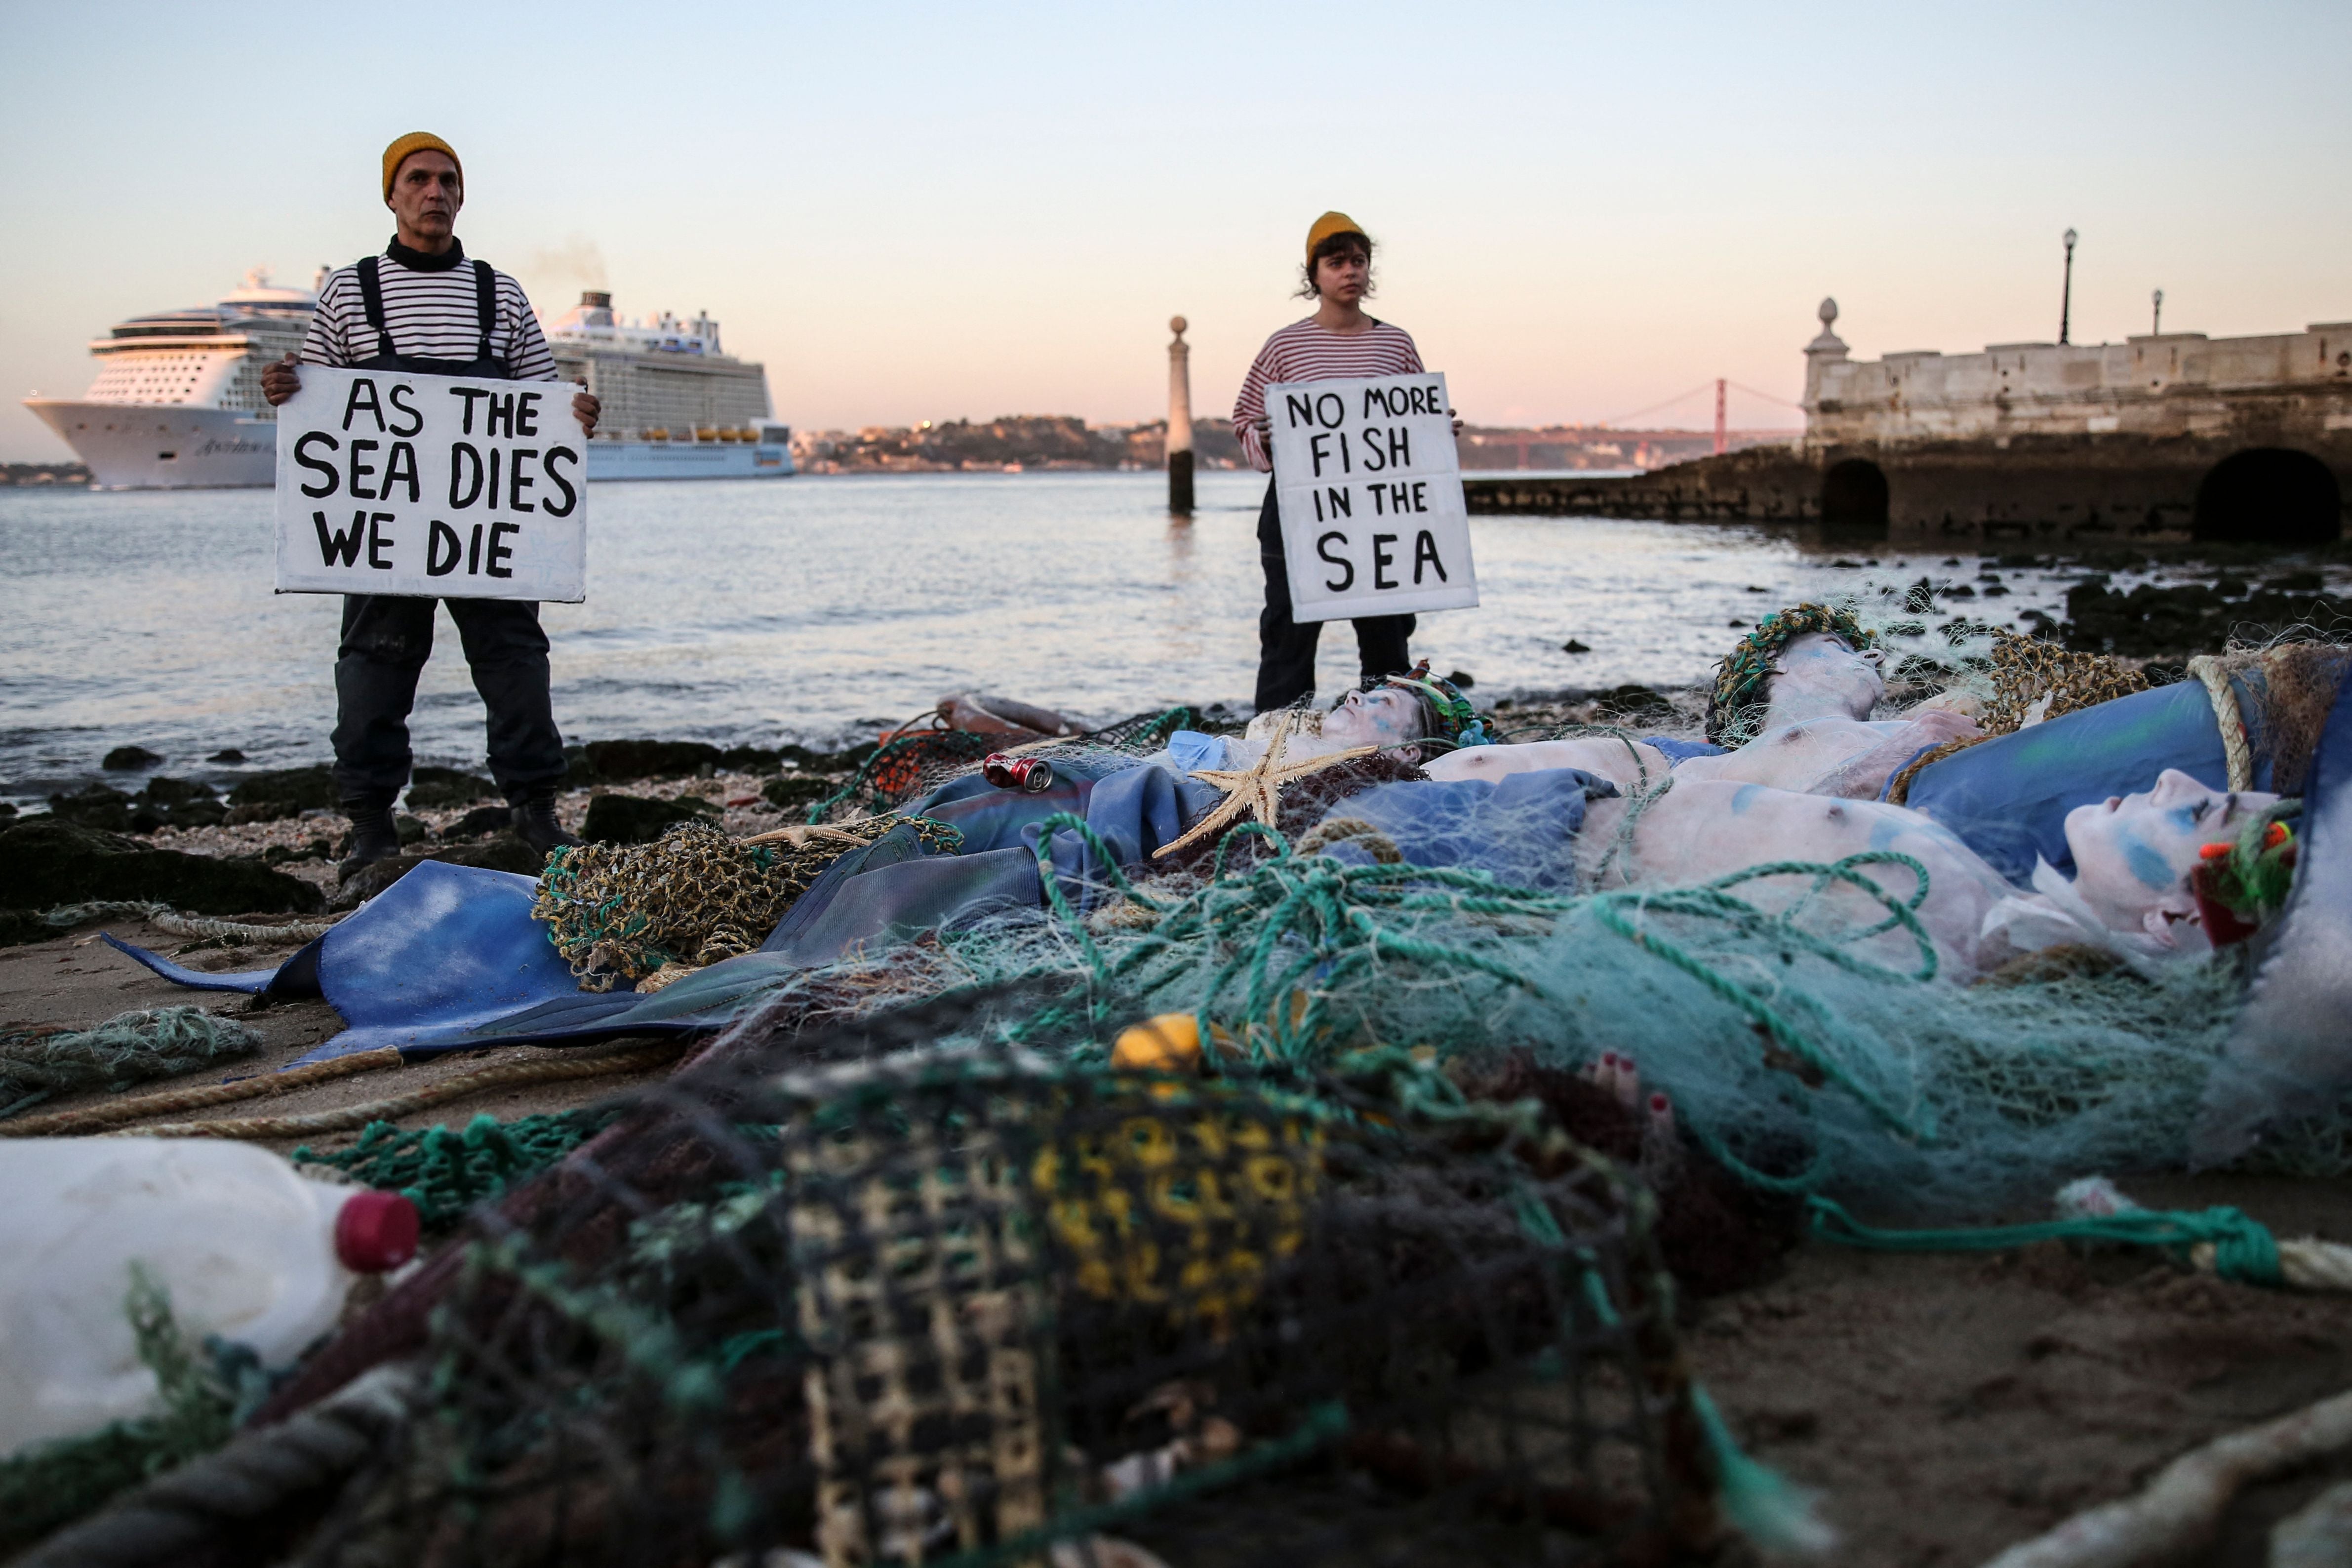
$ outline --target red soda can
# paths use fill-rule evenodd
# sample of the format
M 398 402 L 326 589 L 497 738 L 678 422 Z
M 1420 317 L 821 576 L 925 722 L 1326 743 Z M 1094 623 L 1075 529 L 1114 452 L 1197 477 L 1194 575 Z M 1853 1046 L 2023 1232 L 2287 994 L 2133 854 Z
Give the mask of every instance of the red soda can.
M 1042 758 L 993 753 L 984 759 L 982 765 L 984 778 L 997 787 L 1021 790 L 1030 793 L 1041 793 L 1054 787 L 1055 777 L 1049 762 Z

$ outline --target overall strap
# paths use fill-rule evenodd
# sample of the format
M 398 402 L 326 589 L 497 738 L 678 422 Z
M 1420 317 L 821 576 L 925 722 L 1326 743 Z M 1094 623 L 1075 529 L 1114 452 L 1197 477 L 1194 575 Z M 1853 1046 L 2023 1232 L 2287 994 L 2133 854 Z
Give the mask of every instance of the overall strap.
M 379 258 L 373 254 L 360 259 L 357 268 L 365 320 L 378 336 L 379 353 L 396 354 L 397 349 L 388 331 L 379 276 Z
M 478 353 L 478 359 L 488 360 L 491 358 L 490 341 L 496 319 L 495 271 L 486 260 L 476 258 L 472 262 L 477 286 L 477 301 L 480 340 Z

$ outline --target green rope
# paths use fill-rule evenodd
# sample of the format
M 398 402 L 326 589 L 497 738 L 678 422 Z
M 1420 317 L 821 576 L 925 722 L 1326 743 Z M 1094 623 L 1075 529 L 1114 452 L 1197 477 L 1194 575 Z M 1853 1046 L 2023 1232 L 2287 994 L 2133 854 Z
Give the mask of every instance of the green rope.
M 1816 1195 L 1808 1200 L 1813 1232 L 1825 1239 L 1852 1247 L 1889 1251 L 2003 1251 L 2048 1240 L 2076 1240 L 2162 1248 L 2177 1255 L 2200 1243 L 2214 1246 L 2214 1271 L 2223 1279 L 2275 1288 L 2284 1283 L 2275 1239 L 2268 1229 L 2234 1207 L 2218 1206 L 2193 1213 L 2133 1209 L 2112 1215 L 1979 1228 L 1909 1230 L 1882 1229 L 1862 1225 L 1832 1200 Z
M 352 1147 L 323 1155 L 304 1145 L 292 1152 L 294 1162 L 333 1167 L 369 1187 L 399 1192 L 415 1205 L 426 1229 L 451 1226 L 473 1205 L 500 1194 L 516 1182 L 552 1164 L 618 1117 L 617 1109 L 537 1114 L 503 1123 L 487 1114 L 478 1115 L 460 1131 L 443 1125 L 406 1131 L 383 1121 L 370 1122 Z

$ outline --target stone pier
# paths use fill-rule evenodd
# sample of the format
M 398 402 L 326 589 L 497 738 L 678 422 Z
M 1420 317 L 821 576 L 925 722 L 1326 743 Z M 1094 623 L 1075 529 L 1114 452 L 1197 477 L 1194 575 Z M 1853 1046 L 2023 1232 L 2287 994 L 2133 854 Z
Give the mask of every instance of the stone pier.
M 2052 540 L 2168 537 L 2311 546 L 2340 538 L 2352 489 L 2352 322 L 2316 323 L 2299 332 L 2216 341 L 2200 333 L 2164 333 L 2099 345 L 1999 344 L 1975 354 L 1893 353 L 1877 362 L 1853 362 L 1834 332 L 1835 301 L 1823 301 L 1821 332 L 1806 349 L 1805 436 L 1786 447 L 1759 447 L 1620 479 L 1465 476 L 1472 511 L 1549 513 L 1689 521 L 1815 521 L 1904 535 Z

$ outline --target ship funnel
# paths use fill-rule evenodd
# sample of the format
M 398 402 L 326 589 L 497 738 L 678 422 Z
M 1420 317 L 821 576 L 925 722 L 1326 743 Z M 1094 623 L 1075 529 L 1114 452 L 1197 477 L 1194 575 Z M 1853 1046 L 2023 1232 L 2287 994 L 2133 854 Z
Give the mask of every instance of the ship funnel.
M 583 293 L 580 304 L 585 309 L 610 310 L 612 302 L 611 292 L 590 290 Z

